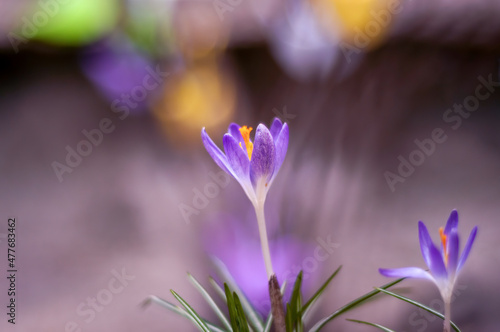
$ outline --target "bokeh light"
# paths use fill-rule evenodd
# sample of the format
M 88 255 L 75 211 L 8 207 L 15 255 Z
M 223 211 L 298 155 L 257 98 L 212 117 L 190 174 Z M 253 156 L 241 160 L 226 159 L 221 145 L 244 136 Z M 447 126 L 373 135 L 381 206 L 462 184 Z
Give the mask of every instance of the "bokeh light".
M 95 0 L 74 0 L 60 1 L 45 1 L 35 2 L 31 10 L 25 17 L 24 23 L 21 33 L 25 34 L 25 31 L 33 31 L 31 38 L 50 43 L 65 46 L 76 46 L 90 43 L 97 40 L 110 33 L 115 27 L 118 22 L 121 10 L 120 3 L 118 0 L 101 1 Z

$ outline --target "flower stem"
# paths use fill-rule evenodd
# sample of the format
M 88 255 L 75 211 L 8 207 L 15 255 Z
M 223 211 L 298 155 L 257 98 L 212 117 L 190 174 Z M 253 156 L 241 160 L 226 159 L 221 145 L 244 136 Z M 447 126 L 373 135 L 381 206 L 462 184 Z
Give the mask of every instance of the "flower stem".
M 444 314 L 445 318 L 444 319 L 443 332 L 450 332 L 450 325 L 451 307 L 450 300 L 445 300 L 444 305 L 445 305 Z
M 267 233 L 264 212 L 264 204 L 255 204 L 255 210 L 257 218 L 259 233 L 260 238 L 263 257 L 265 264 L 267 275 L 268 280 L 270 280 L 271 276 L 274 275 L 274 272 L 272 264 Z

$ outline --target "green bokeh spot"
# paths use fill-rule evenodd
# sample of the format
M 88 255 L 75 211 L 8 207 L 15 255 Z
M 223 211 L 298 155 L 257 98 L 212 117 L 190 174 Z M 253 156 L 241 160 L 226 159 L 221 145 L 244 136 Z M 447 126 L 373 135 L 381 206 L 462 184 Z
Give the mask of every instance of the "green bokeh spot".
M 33 39 L 55 44 L 69 46 L 76 46 L 89 43 L 98 39 L 112 30 L 117 23 L 120 9 L 118 0 L 41 0 L 36 2 L 30 13 L 24 16 L 34 27 L 35 32 Z M 26 19 L 22 25 L 26 26 Z

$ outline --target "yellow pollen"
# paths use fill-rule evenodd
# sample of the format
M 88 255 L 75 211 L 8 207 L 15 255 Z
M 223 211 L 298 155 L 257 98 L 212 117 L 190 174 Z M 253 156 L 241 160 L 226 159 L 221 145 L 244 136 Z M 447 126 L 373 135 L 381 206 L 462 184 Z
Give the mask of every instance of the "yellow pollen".
M 251 158 L 253 150 L 253 144 L 250 140 L 250 132 L 251 132 L 253 128 L 251 127 L 243 126 L 239 129 L 244 141 L 246 150 L 250 161 L 251 159 Z M 242 144 L 240 142 L 240 147 L 243 148 Z
M 443 248 L 443 250 L 445 261 L 446 266 L 448 262 L 447 244 L 447 235 L 444 234 L 444 232 L 443 227 L 440 227 L 439 232 Z

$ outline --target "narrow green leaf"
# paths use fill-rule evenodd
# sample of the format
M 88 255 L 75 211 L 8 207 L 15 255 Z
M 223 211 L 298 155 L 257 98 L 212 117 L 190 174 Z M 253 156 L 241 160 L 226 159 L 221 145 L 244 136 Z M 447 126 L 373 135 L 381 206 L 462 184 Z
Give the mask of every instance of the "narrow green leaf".
M 188 273 L 188 278 L 190 281 L 200 293 L 209 305 L 225 327 L 230 330 L 231 326 L 227 319 L 221 310 L 206 290 L 192 275 Z
M 326 288 L 336 275 L 338 274 L 342 267 L 342 265 L 340 265 L 333 273 L 318 290 L 304 305 L 301 310 L 302 319 L 306 319 L 305 318 L 308 312 L 312 306 L 317 300 L 321 294 L 325 291 Z
M 333 313 L 319 321 L 308 331 L 310 332 L 314 332 L 318 331 L 322 328 L 329 322 L 340 315 L 348 311 L 358 305 L 364 302 L 374 296 L 381 292 L 378 290 L 374 290 L 359 297 L 340 308 Z M 397 284 L 406 278 L 401 278 L 386 284 L 380 287 L 382 289 L 386 289 L 392 286 Z
M 273 318 L 271 313 L 269 313 L 269 315 L 265 323 L 265 326 L 263 332 L 270 332 L 272 325 Z
M 186 318 L 191 318 L 191 316 L 184 310 L 178 306 L 171 303 L 156 296 L 150 295 L 142 304 L 143 307 L 147 307 L 153 303 L 157 304 L 165 308 Z
M 297 305 L 296 326 L 296 331 L 299 332 L 303 332 L 304 325 L 303 323 L 302 316 L 300 313 L 300 312 L 302 309 L 302 296 L 300 291 L 297 298 Z
M 293 322 L 293 318 L 292 309 L 290 303 L 287 303 L 286 306 L 286 311 L 285 322 L 286 332 L 293 332 L 293 327 L 294 323 Z
M 157 304 L 179 315 L 188 319 L 196 325 L 196 322 L 191 315 L 184 310 L 178 306 L 171 303 L 156 296 L 150 296 L 143 302 L 142 306 L 147 306 L 153 303 Z M 204 321 L 212 332 L 228 332 L 224 330 L 205 320 Z
M 290 300 L 290 314 L 291 322 L 294 326 L 297 320 L 297 316 L 300 316 L 299 312 L 301 308 L 298 308 L 298 298 L 300 297 L 300 293 L 302 281 L 302 275 L 303 275 L 302 271 L 300 271 L 296 279 Z M 287 307 L 287 315 L 288 313 L 288 305 Z
M 235 291 L 234 293 L 233 291 L 234 303 L 235 307 L 238 321 L 239 328 L 238 331 L 247 332 L 249 332 L 249 329 L 247 320 L 245 314 L 238 296 Z
M 224 291 L 218 283 L 211 277 L 209 277 L 209 281 L 212 286 L 216 292 L 221 298 L 225 303 L 227 303 L 226 296 Z
M 378 290 L 383 293 L 387 294 L 411 304 L 423 309 L 427 311 L 444 320 L 444 315 L 425 305 L 418 302 L 392 292 L 386 290 L 381 288 L 375 288 Z M 451 322 L 450 323 L 451 325 L 456 332 L 461 332 L 457 325 L 455 323 Z
M 364 321 L 352 319 L 346 319 L 349 321 L 364 324 L 379 328 L 381 330 L 388 332 L 396 332 L 388 328 L 381 325 Z
M 262 318 L 245 296 L 228 270 L 222 261 L 221 261 L 216 257 L 212 256 L 212 261 L 220 274 L 220 275 L 227 283 L 233 291 L 237 293 L 241 302 L 242 307 L 251 326 L 257 331 L 263 331 L 264 327 L 264 323 Z
M 178 295 L 175 291 L 171 290 L 171 292 L 174 296 L 181 304 L 185 309 L 189 315 L 191 315 L 199 329 L 204 332 L 211 332 L 209 328 L 204 321 L 191 307 L 183 298 Z
M 280 291 L 282 296 L 283 296 L 287 285 L 287 281 L 285 280 L 281 286 Z
M 237 315 L 234 303 L 234 299 L 230 290 L 227 284 L 225 283 L 224 282 L 224 287 L 226 296 L 226 300 L 228 308 L 230 320 L 231 328 L 232 326 L 232 331 L 238 331 L 238 328 Z

